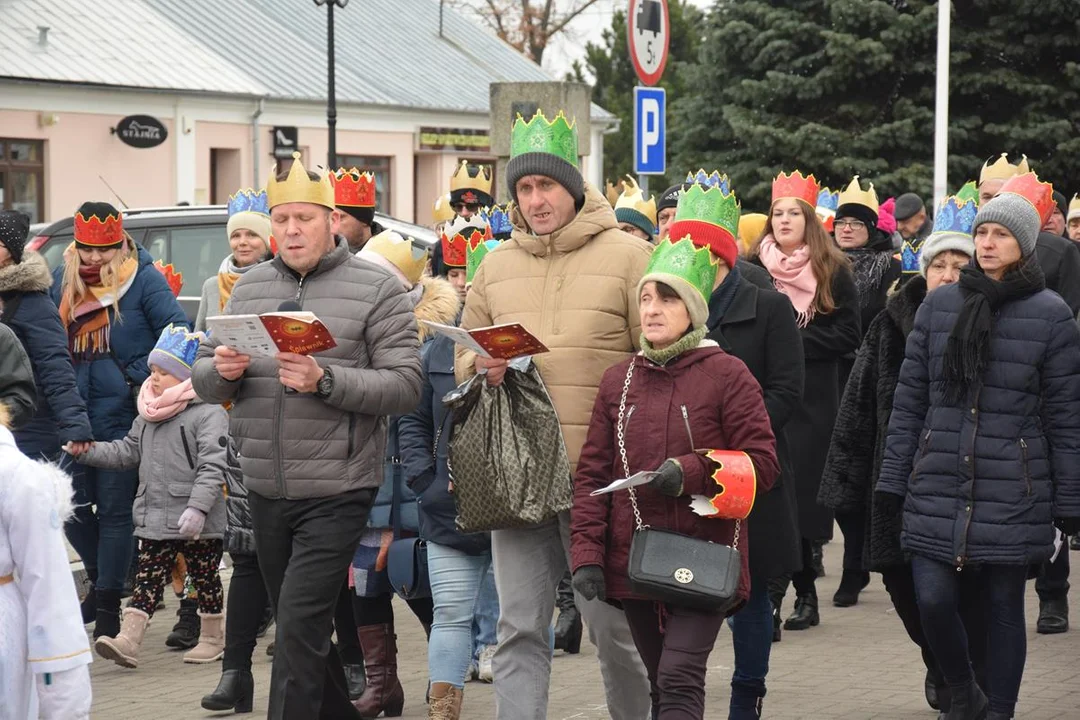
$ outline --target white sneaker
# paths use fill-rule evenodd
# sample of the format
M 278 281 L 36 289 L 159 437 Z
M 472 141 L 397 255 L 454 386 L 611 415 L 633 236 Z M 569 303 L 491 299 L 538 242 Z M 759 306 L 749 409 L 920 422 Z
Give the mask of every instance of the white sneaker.
M 467 670 L 465 681 L 470 682 L 474 681 L 478 679 L 478 667 L 476 662 L 472 661 L 469 666 Z
M 492 661 L 496 646 L 490 645 L 483 648 L 479 654 L 478 665 L 478 678 L 481 682 L 492 683 L 494 679 Z

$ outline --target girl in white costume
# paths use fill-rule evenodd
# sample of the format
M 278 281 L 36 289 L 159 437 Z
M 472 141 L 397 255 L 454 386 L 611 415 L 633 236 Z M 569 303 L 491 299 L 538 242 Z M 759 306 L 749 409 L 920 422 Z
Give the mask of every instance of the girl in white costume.
M 71 513 L 71 479 L 57 467 L 31 460 L 17 450 L 11 431 L 11 415 L 7 404 L 9 387 L 0 394 L 0 720 L 82 720 L 90 717 L 91 690 L 88 666 L 92 659 L 63 539 L 63 523 Z M 13 348 L 0 346 L 0 353 L 13 352 Z M 32 375 L 26 380 L 33 389 Z

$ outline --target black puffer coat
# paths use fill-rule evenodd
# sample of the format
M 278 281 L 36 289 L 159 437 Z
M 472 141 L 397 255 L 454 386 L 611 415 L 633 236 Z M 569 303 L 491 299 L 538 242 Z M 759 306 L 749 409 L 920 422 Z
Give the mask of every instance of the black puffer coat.
M 885 308 L 869 325 L 843 394 L 819 491 L 819 503 L 839 513 L 864 513 L 868 527 L 863 559 L 865 567 L 875 570 L 906 563 L 900 546 L 901 518 L 874 511 L 872 507 L 873 490 L 877 484 L 895 392 L 904 356 L 906 339 L 914 326 L 916 313 L 927 293 L 926 279 L 917 274 L 890 297 Z
M 961 567 L 966 563 L 1035 564 L 1052 555 L 1053 517 L 1080 517 L 1080 334 L 1072 312 L 1056 293 L 1046 290 L 1002 305 L 994 316 L 987 366 L 980 383 L 960 406 L 946 404 L 942 367 L 947 341 L 964 301 L 959 285 L 948 285 L 926 296 L 907 343 L 889 426 L 885 454 L 877 489 L 906 498 L 901 543 L 905 551 Z
M 255 555 L 256 551 L 247 491 L 244 485 L 235 443 L 230 439 L 227 447 L 225 479 L 227 492 L 226 499 L 226 529 L 224 535 L 224 550 L 232 555 Z

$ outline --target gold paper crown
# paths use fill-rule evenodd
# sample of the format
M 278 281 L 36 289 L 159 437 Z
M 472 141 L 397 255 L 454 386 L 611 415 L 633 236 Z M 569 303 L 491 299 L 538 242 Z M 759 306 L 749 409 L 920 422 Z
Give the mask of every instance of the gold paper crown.
M 1007 153 L 1002 153 L 998 159 L 992 164 L 985 162 L 980 174 L 979 181 L 979 185 L 982 185 L 985 181 L 997 179 L 1002 180 L 1006 180 L 1020 174 L 1026 173 L 1030 171 L 1026 155 L 1022 155 L 1021 161 L 1016 165 L 1009 164 Z
M 615 209 L 626 208 L 634 210 L 642 214 L 655 225 L 657 220 L 657 212 L 655 199 L 652 195 L 646 202 L 642 191 L 632 176 L 627 175 L 622 184 L 624 188 L 615 205 Z
M 428 251 L 418 247 L 411 238 L 407 238 L 392 230 L 386 230 L 369 239 L 360 253 L 375 253 L 385 258 L 398 268 L 410 283 L 415 286 L 420 279 L 427 265 L 428 259 Z
M 277 165 L 272 169 L 266 190 L 270 209 L 282 204 L 295 202 L 316 204 L 335 210 L 335 190 L 325 169 L 318 173 L 319 181 L 311 180 L 301 161 L 299 152 L 294 152 L 292 165 L 286 179 L 282 182 L 277 181 Z
M 451 205 L 451 199 L 449 193 L 441 196 L 435 201 L 433 211 L 433 220 L 435 224 L 443 223 L 452 221 L 456 216 Z
M 859 176 L 855 174 L 847 188 L 840 192 L 838 200 L 838 208 L 847 204 L 854 204 L 861 205 L 868 208 L 877 214 L 879 210 L 879 203 L 873 183 L 869 183 L 869 187 L 866 191 L 862 190 L 859 180 Z
M 470 166 L 466 160 L 462 160 L 452 176 L 450 182 L 451 192 L 466 189 L 474 189 L 490 195 L 492 180 L 492 172 L 490 166 L 484 165 L 476 165 Z M 470 173 L 471 169 L 476 170 L 475 174 Z
M 1069 203 L 1067 216 L 1069 220 L 1076 217 L 1080 217 L 1080 195 L 1075 194 Z
M 624 189 L 624 184 L 622 180 L 619 180 L 617 184 L 613 184 L 609 181 L 606 181 L 605 195 L 610 205 L 614 208 L 618 201 L 620 196 Z

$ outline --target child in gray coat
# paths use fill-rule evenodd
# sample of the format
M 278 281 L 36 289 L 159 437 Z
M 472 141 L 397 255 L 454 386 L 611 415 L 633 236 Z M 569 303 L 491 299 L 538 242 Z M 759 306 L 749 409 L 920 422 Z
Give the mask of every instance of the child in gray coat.
M 222 555 L 222 541 L 225 525 L 223 491 L 229 423 L 223 406 L 205 404 L 196 396 L 191 383 L 191 368 L 202 334 L 190 334 L 184 326 L 168 326 L 147 358 L 152 373 L 140 389 L 137 403 L 139 415 L 124 439 L 94 443 L 81 454 L 80 447 L 64 447 L 86 465 L 115 470 L 139 468 L 139 484 L 133 507 L 135 535 L 139 540 L 138 568 L 131 603 L 124 609 L 120 632 L 115 638 L 103 636 L 94 643 L 98 655 L 125 667 L 137 668 L 137 656 L 148 622 L 160 600 L 178 553 L 183 553 L 197 593 L 202 626 L 199 644 L 184 656 L 184 663 L 208 663 L 221 658 L 224 647 L 223 592 L 218 570 Z

